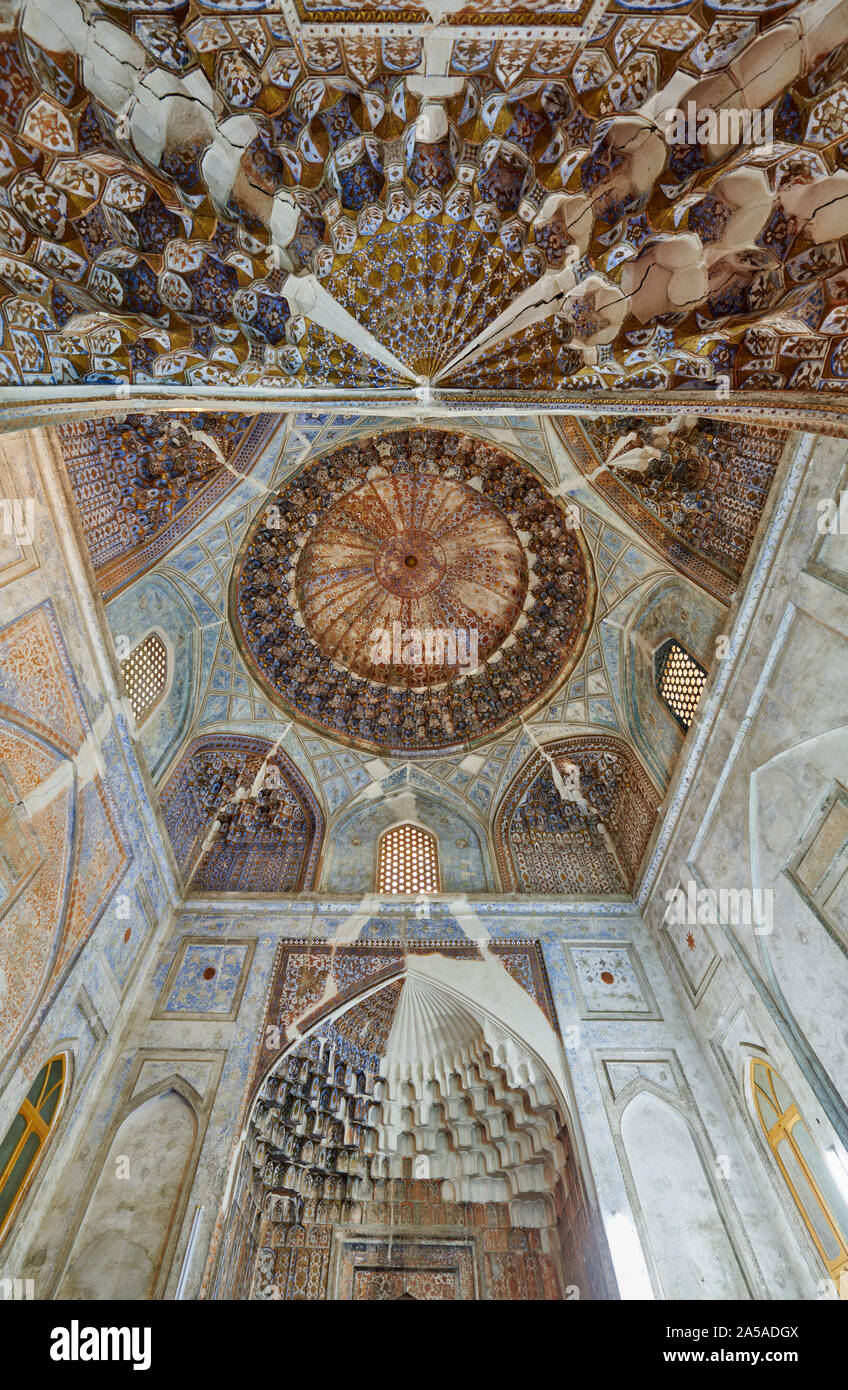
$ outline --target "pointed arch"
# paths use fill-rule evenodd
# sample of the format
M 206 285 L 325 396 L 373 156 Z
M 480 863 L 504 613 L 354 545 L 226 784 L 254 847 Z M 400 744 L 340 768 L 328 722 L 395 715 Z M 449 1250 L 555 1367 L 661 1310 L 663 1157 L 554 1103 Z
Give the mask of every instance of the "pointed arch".
M 385 786 L 381 797 L 348 807 L 336 817 L 326 838 L 327 845 L 321 877 L 322 888 L 336 892 L 372 892 L 377 878 L 379 836 L 392 826 L 408 821 L 423 827 L 436 837 L 439 850 L 441 892 L 490 892 L 496 890 L 497 881 L 491 865 L 486 828 L 470 806 L 444 788 L 429 788 L 416 782 Z
M 163 788 L 161 800 L 165 821 L 179 865 L 194 889 L 203 891 L 290 892 L 310 890 L 315 881 L 325 825 L 318 800 L 290 757 L 265 739 L 243 735 L 215 733 L 196 738 L 185 752 Z M 216 820 L 220 822 L 214 836 L 209 836 Z
M 793 1096 L 782 1076 L 771 1063 L 759 1054 L 749 1059 L 747 1068 L 752 1108 L 765 1137 L 768 1147 L 820 1257 L 842 1298 L 848 1298 L 848 1194 L 843 1191 L 818 1148 Z M 848 1171 L 844 1180 L 848 1185 Z
M 709 671 L 716 651 L 716 639 L 727 619 L 719 603 L 683 576 L 666 575 L 658 580 L 650 580 L 634 600 L 620 636 L 623 704 L 629 738 L 657 784 L 664 789 L 667 785 L 679 754 L 684 732 L 657 688 L 656 657 L 670 639 L 676 640 L 704 670 Z
M 611 735 L 585 734 L 549 743 L 531 755 L 510 784 L 496 813 L 494 830 L 495 848 L 504 890 L 553 894 L 576 893 L 599 894 L 631 891 L 661 803 L 659 795 L 630 745 Z
M 440 955 L 409 957 L 398 971 L 324 1013 L 264 1069 L 246 1127 L 217 1274 L 215 1297 L 350 1298 L 382 1296 L 369 1291 L 378 1263 L 393 1286 L 393 1248 L 407 1274 L 415 1270 L 425 1236 L 437 1267 L 459 1268 L 451 1298 L 562 1298 L 567 1284 L 579 1283 L 582 1297 L 611 1297 L 606 1249 L 580 1173 L 571 1128 L 561 1054 L 550 1023 L 509 977 L 496 988 L 496 961 L 456 961 L 450 971 Z M 517 1262 L 477 1236 L 489 1224 L 512 1229 Z M 461 1244 L 432 1230 L 461 1223 L 470 1231 Z M 422 1298 L 443 1296 L 419 1274 Z M 317 1253 L 334 1248 L 333 1267 Z M 489 1007 L 496 996 L 500 1007 L 497 1018 Z
M 426 894 L 439 892 L 441 886 L 439 860 L 439 847 L 437 837 L 424 827 L 408 822 L 388 828 L 380 835 L 377 846 L 377 867 L 376 892 L 392 894 Z
M 68 1054 L 59 1053 L 48 1060 L 37 1074 L 0 1144 L 0 1244 L 8 1233 L 16 1213 L 42 1162 L 48 1143 L 56 1129 L 63 1110 L 70 1070 Z

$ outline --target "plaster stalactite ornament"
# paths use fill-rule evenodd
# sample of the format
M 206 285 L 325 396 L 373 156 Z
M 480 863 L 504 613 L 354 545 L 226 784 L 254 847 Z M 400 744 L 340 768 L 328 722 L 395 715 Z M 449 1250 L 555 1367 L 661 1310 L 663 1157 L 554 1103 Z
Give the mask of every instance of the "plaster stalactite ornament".
M 189 746 L 163 789 L 161 801 L 166 824 L 180 868 L 194 889 L 213 891 L 295 891 L 312 886 L 324 827 L 317 799 L 285 755 L 256 737 L 213 735 L 202 736 Z
M 257 515 L 236 563 L 230 594 L 230 621 L 250 671 L 274 701 L 309 723 L 357 746 L 415 753 L 470 744 L 513 722 L 552 691 L 574 666 L 589 630 L 596 596 L 591 563 L 574 524 L 533 473 L 502 449 L 468 436 L 435 429 L 416 429 L 356 440 L 309 465 Z
M 166 552 L 188 529 L 232 487 L 239 472 L 248 469 L 258 448 L 274 425 L 267 416 L 250 417 L 231 412 L 131 414 L 77 422 L 59 427 L 59 439 L 92 560 L 104 593 L 123 585 Z
M 387 1298 L 410 1291 L 422 1298 L 562 1298 L 563 1266 L 580 1269 L 581 1286 L 593 1296 L 604 1296 L 603 1261 L 592 1252 L 593 1234 L 562 1103 L 544 1066 L 503 1029 L 432 979 L 425 958 L 403 962 L 394 949 L 360 947 L 320 948 L 341 989 L 330 1021 L 310 1002 L 299 1015 L 294 1044 L 258 1077 L 232 1196 L 233 1213 L 219 1264 L 215 1296 L 286 1300 L 293 1297 Z M 313 965 L 306 943 L 281 943 L 266 1021 L 298 997 L 292 981 Z M 493 953 L 512 952 L 521 979 L 550 1020 L 552 1012 L 536 947 L 492 944 Z M 334 1239 L 341 1242 L 334 1289 L 328 1252 Z M 363 981 L 379 987 L 339 1012 L 338 1004 L 360 993 Z M 444 1227 L 463 1227 L 461 1242 L 438 1231 Z M 467 1163 L 469 1135 L 473 1136 L 475 1162 Z
M 630 748 L 618 738 L 600 736 L 571 738 L 548 746 L 531 755 L 510 786 L 498 810 L 495 831 L 498 858 L 504 885 L 522 892 L 603 894 L 630 891 L 650 837 L 659 805 L 659 796 Z
M 648 418 L 625 416 L 588 419 L 580 426 L 570 420 L 557 426 L 575 461 L 617 510 L 677 567 L 725 603 L 729 601 L 742 572 L 787 444 L 787 432 L 765 426 L 739 424 L 680 415 L 670 424 L 656 424 Z
M 542 7 L 498 11 L 501 23 L 524 23 L 522 39 L 454 39 L 440 96 L 420 95 L 421 39 L 407 36 L 304 39 L 271 12 L 244 14 L 236 0 L 153 14 L 131 8 L 91 14 L 74 0 L 21 0 L 0 28 L 0 385 L 134 384 L 399 389 L 418 382 L 482 392 L 686 388 L 842 392 L 848 383 L 848 84 L 848 12 L 840 0 L 781 8 L 755 0 L 731 18 L 690 0 L 670 13 L 594 15 L 589 37 L 572 44 L 533 37 Z M 773 138 L 756 143 L 731 125 L 700 141 L 696 121 L 666 121 L 689 102 L 697 113 L 730 104 L 769 115 Z

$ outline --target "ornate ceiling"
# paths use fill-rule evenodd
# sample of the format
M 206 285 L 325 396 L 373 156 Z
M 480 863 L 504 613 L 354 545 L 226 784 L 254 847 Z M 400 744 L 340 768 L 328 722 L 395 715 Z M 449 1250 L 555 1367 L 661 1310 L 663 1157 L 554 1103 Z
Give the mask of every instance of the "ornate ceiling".
M 440 389 L 478 393 L 690 389 L 840 393 L 848 380 L 848 170 L 847 15 L 843 3 L 776 5 L 760 0 L 579 6 L 412 4 L 374 8 L 225 0 L 91 9 L 73 0 L 20 0 L 0 37 L 0 312 L 0 384 L 237 388 Z M 752 144 L 725 132 L 699 143 L 692 128 L 671 144 L 662 114 L 693 102 L 695 111 L 743 108 L 772 114 L 773 140 Z
M 316 799 L 283 753 L 272 749 L 255 738 L 233 737 L 226 740 L 209 736 L 193 741 L 170 780 L 162 796 L 162 811 L 180 868 L 197 889 L 216 891 L 292 891 L 312 887 L 324 823 Z
M 611 506 L 678 569 L 723 602 L 729 602 L 743 570 L 788 440 L 786 431 L 752 423 L 742 424 L 686 416 L 658 425 L 649 419 L 623 416 L 588 418 L 581 423 L 563 419 L 556 426 L 576 463 Z
M 173 685 L 140 732 L 183 872 L 197 891 L 371 892 L 370 848 L 381 829 L 410 813 L 440 839 L 446 891 L 598 895 L 630 892 L 685 736 L 656 693 L 653 652 L 671 633 L 709 670 L 727 613 L 796 441 L 778 430 L 682 417 L 673 429 L 639 419 L 566 421 L 497 412 L 460 432 L 441 422 L 407 428 L 345 413 L 287 414 L 251 455 L 242 450 L 229 490 L 196 514 L 174 541 L 159 532 L 124 559 L 142 569 L 107 594 L 109 626 L 132 647 L 154 628 L 176 653 Z M 458 645 L 456 663 L 416 667 L 411 629 L 478 629 L 477 671 Z M 100 458 L 117 475 L 124 457 L 123 428 L 103 425 Z M 256 772 L 266 757 L 277 757 L 288 787 L 256 792 Z M 401 647 L 374 641 L 375 628 L 393 638 L 397 624 Z
M 773 500 L 797 408 L 835 430 L 848 373 L 848 4 L 735 0 L 466 5 L 457 0 L 356 7 L 339 0 L 196 0 L 92 7 L 77 0 L 20 0 L 0 27 L 0 400 L 8 419 L 31 424 L 53 398 L 68 410 L 60 442 L 112 628 L 133 643 L 154 627 L 171 645 L 173 684 L 142 733 L 159 786 L 174 791 L 174 837 L 192 806 L 188 873 L 228 786 L 216 774 L 277 748 L 292 793 L 259 804 L 250 786 L 220 836 L 221 861 L 194 868 L 197 886 L 320 882 L 311 848 L 363 799 L 417 789 L 456 818 L 458 840 L 481 847 L 470 878 L 542 891 L 627 891 L 682 743 L 681 729 L 658 703 L 645 653 L 674 632 L 705 668 Z M 578 798 L 569 798 L 552 746 L 572 748 Z M 705 133 L 696 118 L 672 132 L 666 116 L 678 110 L 719 113 Z M 567 888 L 554 863 L 565 840 L 580 847 Z M 757 134 L 725 121 L 740 110 L 758 113 Z M 548 866 L 538 857 L 540 815 L 552 839 Z M 448 639 L 427 653 L 425 633 Z
M 235 567 L 230 596 L 231 621 L 249 669 L 274 701 L 345 743 L 403 753 L 471 745 L 520 717 L 562 682 L 578 657 L 591 622 L 595 594 L 588 555 L 563 508 L 516 458 L 484 441 L 437 429 L 398 430 L 356 441 L 307 466 L 258 516 Z M 456 647 L 430 662 L 415 631 L 452 633 Z
M 154 563 L 232 488 L 241 468 L 251 462 L 253 453 L 271 431 L 269 419 L 224 412 L 200 412 L 191 414 L 128 415 L 121 419 L 91 420 L 61 427 L 59 433 L 64 459 L 97 576 L 104 592 L 111 592 Z
M 494 655 L 517 622 L 527 596 L 528 562 L 519 540 L 501 511 L 466 484 L 444 477 L 393 472 L 395 460 L 388 458 L 389 469 L 377 465 L 367 471 L 373 476 L 362 486 L 340 497 L 322 516 L 302 550 L 295 574 L 295 590 L 307 632 L 328 657 L 376 683 L 412 688 L 439 685 L 463 673 L 463 667 Z M 430 660 L 426 660 L 423 639 L 395 640 L 396 624 L 402 629 L 460 632 L 462 651 L 431 640 Z

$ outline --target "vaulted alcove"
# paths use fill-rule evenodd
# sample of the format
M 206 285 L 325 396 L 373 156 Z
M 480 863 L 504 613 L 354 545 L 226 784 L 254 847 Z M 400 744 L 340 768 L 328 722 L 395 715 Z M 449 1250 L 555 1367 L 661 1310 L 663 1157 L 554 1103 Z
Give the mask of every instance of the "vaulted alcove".
M 552 1299 L 610 1297 L 608 1252 L 575 1150 L 560 1045 L 542 1010 L 491 959 L 472 962 L 422 954 L 409 958 L 401 970 L 317 1023 L 282 1054 L 259 1082 L 238 1164 L 215 1284 L 215 1297 L 383 1299 Z M 508 1026 L 446 980 L 459 977 L 466 989 L 518 1011 Z M 544 1055 L 521 1037 L 522 1024 Z

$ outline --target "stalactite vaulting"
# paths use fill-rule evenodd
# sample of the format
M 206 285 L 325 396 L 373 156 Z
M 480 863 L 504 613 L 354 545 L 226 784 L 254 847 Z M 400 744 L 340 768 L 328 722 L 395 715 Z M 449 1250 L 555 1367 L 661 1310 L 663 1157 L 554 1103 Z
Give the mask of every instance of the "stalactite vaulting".
M 359 32 L 320 38 L 257 6 L 200 2 L 155 14 L 115 8 L 91 16 L 74 0 L 22 0 L 0 35 L 1 300 L 4 329 L 0 367 L 2 384 L 135 383 L 344 387 L 355 391 L 433 383 L 467 390 L 655 390 L 677 387 L 840 392 L 848 381 L 846 243 L 848 101 L 844 79 L 848 24 L 844 3 L 776 8 L 768 3 L 660 6 L 602 5 L 569 20 L 582 42 L 534 41 L 532 25 L 550 17 L 527 7 L 524 39 L 446 37 L 441 77 L 420 80 L 421 39 L 388 33 L 378 42 Z M 727 114 L 745 109 L 769 119 L 754 131 Z M 698 135 L 697 114 L 713 110 L 717 124 Z

